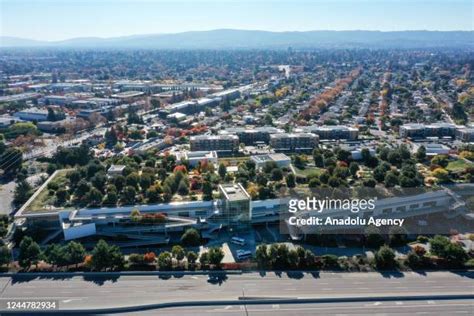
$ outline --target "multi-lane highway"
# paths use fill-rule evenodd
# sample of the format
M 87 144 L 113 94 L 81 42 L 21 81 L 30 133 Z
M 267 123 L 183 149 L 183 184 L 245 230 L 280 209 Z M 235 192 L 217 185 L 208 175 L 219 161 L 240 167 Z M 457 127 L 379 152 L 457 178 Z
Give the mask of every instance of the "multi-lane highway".
M 296 304 L 283 305 L 279 304 L 260 305 L 220 306 L 177 308 L 164 309 L 159 311 L 159 316 L 173 316 L 177 315 L 184 316 L 212 315 L 239 316 L 261 316 L 265 315 L 280 316 L 288 315 L 297 316 L 332 315 L 425 315 L 433 316 L 460 315 L 472 315 L 473 309 L 473 302 L 468 300 L 457 300 L 447 301 L 425 300 L 426 301 L 408 302 L 404 301 L 384 302 L 346 303 Z M 133 316 L 157 315 L 157 310 L 150 310 L 138 312 L 128 313 L 128 315 Z
M 244 297 L 248 299 L 295 298 L 362 297 L 440 295 L 474 295 L 474 272 L 459 273 L 441 272 L 431 272 L 420 274 L 412 272 L 402 273 L 318 273 L 310 274 L 296 273 L 289 276 L 285 273 L 277 274 L 272 272 L 263 276 L 257 273 L 249 273 L 238 275 L 229 275 L 220 283 L 209 283 L 206 275 L 188 275 L 164 276 L 151 275 L 141 276 L 124 276 L 109 278 L 82 276 L 52 278 L 15 276 L 11 277 L 0 277 L 1 299 L 22 298 L 40 298 L 57 299 L 61 309 L 108 308 L 150 304 L 191 301 L 211 301 L 234 300 Z M 456 305 L 450 305 L 445 301 L 436 304 L 448 309 L 472 311 L 474 301 L 463 301 Z M 385 302 L 375 305 L 369 303 L 351 303 L 357 305 L 361 313 L 365 313 L 364 308 L 372 309 L 392 306 L 395 302 Z M 342 314 L 347 305 L 339 304 L 323 304 L 299 305 L 298 308 L 326 308 L 338 307 Z M 400 309 L 409 311 L 419 305 L 430 305 L 429 300 L 403 303 L 401 298 Z M 276 309 L 274 306 L 253 306 L 248 308 L 256 313 L 261 313 L 265 308 Z M 215 306 L 211 308 L 203 307 L 198 308 L 204 313 L 225 308 L 221 306 Z M 226 308 L 231 312 L 240 313 L 239 307 Z M 301 314 L 311 314 L 310 309 L 300 309 Z M 282 305 L 278 308 L 282 313 L 288 306 Z

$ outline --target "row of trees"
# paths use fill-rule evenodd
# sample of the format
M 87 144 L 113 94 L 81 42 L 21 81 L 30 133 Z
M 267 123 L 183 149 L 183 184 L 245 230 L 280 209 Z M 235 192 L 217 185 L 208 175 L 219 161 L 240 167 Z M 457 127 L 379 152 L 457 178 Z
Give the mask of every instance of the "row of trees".
M 21 268 L 27 269 L 32 265 L 37 265 L 42 260 L 56 267 L 54 268 L 63 266 L 76 265 L 83 262 L 86 254 L 84 247 L 79 243 L 72 241 L 63 246 L 55 244 L 51 244 L 43 251 L 37 243 L 29 236 L 25 236 L 22 240 L 19 246 L 19 254 L 18 261 Z
M 88 256 L 82 244 L 72 241 L 65 245 L 51 244 L 43 251 L 34 240 L 27 236 L 20 243 L 18 260 L 21 267 L 27 269 L 43 260 L 55 268 L 73 265 L 77 266 L 84 262 L 87 267 L 95 271 L 119 270 L 123 268 L 126 261 L 118 246 L 110 245 L 103 240 L 99 241 Z M 334 255 L 317 256 L 311 251 L 302 247 L 291 249 L 285 244 L 273 244 L 269 246 L 263 244 L 258 246 L 256 250 L 255 259 L 260 269 L 288 270 L 305 269 L 344 269 L 350 260 L 345 257 L 338 257 Z M 429 254 L 423 246 L 415 246 L 408 254 L 403 264 L 413 269 L 440 267 L 455 268 L 463 268 L 470 257 L 459 244 L 451 242 L 446 236 L 436 236 L 432 238 L 419 238 L 419 242 L 429 242 L 430 246 Z M 143 265 L 156 264 L 160 270 L 184 269 L 184 258 L 187 263 L 187 268 L 194 269 L 198 260 L 202 269 L 219 268 L 225 255 L 220 247 L 212 247 L 200 256 L 195 251 L 187 251 L 182 246 L 174 245 L 171 250 L 162 252 L 158 257 L 152 251 L 145 254 L 131 254 L 127 261 L 132 265 Z M 397 269 L 402 262 L 397 260 L 394 250 L 387 245 L 382 245 L 374 254 L 373 266 L 378 269 Z M 11 251 L 4 245 L 0 250 L 0 266 L 11 262 Z M 364 263 L 364 260 L 360 259 L 359 263 Z
M 372 263 L 375 268 L 382 270 L 394 269 L 399 268 L 402 263 L 413 269 L 426 268 L 432 268 L 436 266 L 440 266 L 450 268 L 463 268 L 469 258 L 468 254 L 464 250 L 459 244 L 453 243 L 447 238 L 443 236 L 434 236 L 430 241 L 431 249 L 429 255 L 424 248 L 419 246 L 410 251 L 404 262 L 397 261 L 395 251 L 387 245 L 381 246 L 374 254 L 374 259 Z M 348 266 L 349 258 L 332 255 L 315 256 L 310 250 L 306 250 L 302 247 L 298 247 L 290 250 L 285 244 L 272 244 L 271 246 L 261 245 L 257 247 L 255 258 L 260 269 L 266 269 L 284 270 L 293 269 L 342 269 Z M 360 259 L 358 263 L 365 263 Z M 442 261 L 437 262 L 438 258 Z
M 55 268 L 73 265 L 77 266 L 81 263 L 85 263 L 86 267 L 96 271 L 118 270 L 123 268 L 125 263 L 125 259 L 119 247 L 115 245 L 111 245 L 100 239 L 90 254 L 87 254 L 83 246 L 79 243 L 72 241 L 64 245 L 52 244 L 47 246 L 44 250 L 29 236 L 25 236 L 20 243 L 18 261 L 20 266 L 24 269 L 29 269 L 33 264 L 37 267 L 40 261 L 47 262 Z M 192 251 L 186 252 L 183 247 L 177 245 L 172 248 L 171 252 L 162 252 L 158 257 L 152 252 L 144 254 L 131 254 L 128 260 L 132 265 L 147 264 L 153 264 L 157 262 L 160 269 L 165 270 L 171 270 L 173 267 L 173 258 L 180 268 L 183 259 L 186 258 L 189 265 L 193 268 L 198 259 L 198 254 Z M 220 248 L 210 248 L 208 252 L 201 254 L 200 261 L 202 267 L 219 267 L 224 255 Z M 191 246 L 196 246 L 200 244 L 200 236 L 197 230 L 190 228 L 182 236 L 182 243 Z M 5 246 L 0 248 L 0 265 L 7 264 L 11 261 L 11 254 L 9 249 Z

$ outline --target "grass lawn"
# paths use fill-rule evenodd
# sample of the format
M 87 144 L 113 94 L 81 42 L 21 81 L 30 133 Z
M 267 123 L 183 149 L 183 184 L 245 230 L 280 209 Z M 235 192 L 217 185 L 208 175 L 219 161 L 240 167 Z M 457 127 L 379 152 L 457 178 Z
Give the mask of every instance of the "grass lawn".
M 296 167 L 293 164 L 296 175 L 303 176 L 307 177 L 311 175 L 319 176 L 324 170 L 324 169 L 316 167 L 307 167 L 304 169 L 300 169 Z
M 459 172 L 464 170 L 468 167 L 474 167 L 474 163 L 468 163 L 465 161 L 461 159 L 458 160 L 449 162 L 448 166 L 445 168 L 449 171 L 454 172 Z
M 248 160 L 250 159 L 247 157 L 227 157 L 225 158 L 219 158 L 218 160 L 219 164 L 222 163 L 225 165 L 230 166 L 234 166 L 239 165 L 239 164 Z
M 28 212 L 35 212 L 51 210 L 49 207 L 54 201 L 54 196 L 50 196 L 48 188 L 46 186 L 31 203 L 25 211 Z M 69 170 L 60 170 L 56 175 L 50 182 L 50 183 L 54 182 L 57 183 L 59 188 L 66 186 L 67 180 L 66 176 Z

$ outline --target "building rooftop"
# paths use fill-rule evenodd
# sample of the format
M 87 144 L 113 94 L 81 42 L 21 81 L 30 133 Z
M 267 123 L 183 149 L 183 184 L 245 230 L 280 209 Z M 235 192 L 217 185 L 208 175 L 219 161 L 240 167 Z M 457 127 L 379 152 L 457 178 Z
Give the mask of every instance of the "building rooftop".
M 219 185 L 220 190 L 224 195 L 226 199 L 230 201 L 234 201 L 249 200 L 250 198 L 249 194 L 245 190 L 240 183 L 238 184 L 225 184 Z
M 124 165 L 111 165 L 109 169 L 108 170 L 109 173 L 116 173 L 121 172 L 127 167 Z
M 291 158 L 286 155 L 282 153 L 276 153 L 272 154 L 268 154 L 252 156 L 252 159 L 256 162 L 262 163 L 268 161 L 274 161 L 291 160 Z
M 143 92 L 137 91 L 124 91 L 126 92 L 122 92 L 112 95 L 112 97 L 117 98 L 128 98 L 140 96 L 144 94 Z
M 314 134 L 308 133 L 280 133 L 278 134 L 273 134 L 269 136 L 272 138 L 296 138 L 305 137 L 314 138 L 318 138 L 318 136 Z
M 195 135 L 197 136 L 192 136 L 191 135 L 190 140 L 220 140 L 218 139 L 225 140 L 238 140 L 238 137 L 235 135 Z

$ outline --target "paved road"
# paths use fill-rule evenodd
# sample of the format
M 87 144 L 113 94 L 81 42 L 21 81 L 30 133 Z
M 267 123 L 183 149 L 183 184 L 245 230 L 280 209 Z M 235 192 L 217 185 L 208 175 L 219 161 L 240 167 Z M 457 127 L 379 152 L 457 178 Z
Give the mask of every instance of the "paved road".
M 15 182 L 13 180 L 3 184 L 0 184 L 0 202 L 1 200 L 0 214 L 10 214 L 13 210 L 12 204 L 14 196 Z
M 405 302 L 407 301 L 389 302 L 349 303 L 311 304 L 301 304 L 285 305 L 275 304 L 271 305 L 235 306 L 215 306 L 207 307 L 175 308 L 160 310 L 159 316 L 172 316 L 176 315 L 185 316 L 212 315 L 241 316 L 266 315 L 278 316 L 289 315 L 295 316 L 306 315 L 371 315 L 375 314 L 392 315 L 472 315 L 474 306 L 472 301 L 459 300 L 449 301 L 429 301 Z M 131 313 L 127 315 L 134 316 L 157 315 L 156 310 Z
M 234 300 L 241 296 L 270 298 L 272 297 L 295 298 L 337 297 L 399 295 L 448 294 L 474 294 L 474 272 L 459 274 L 444 272 L 431 272 L 424 275 L 411 272 L 403 274 L 353 273 L 344 273 L 296 274 L 290 277 L 285 273 L 281 275 L 270 273 L 263 277 L 257 273 L 251 273 L 239 275 L 228 275 L 226 280 L 220 284 L 211 284 L 207 282 L 207 276 L 203 275 L 170 277 L 168 280 L 158 276 L 124 276 L 114 279 L 95 278 L 78 276 L 70 278 L 56 278 L 0 277 L 0 298 L 45 298 L 58 299 L 60 308 L 72 309 L 113 307 L 195 300 Z

